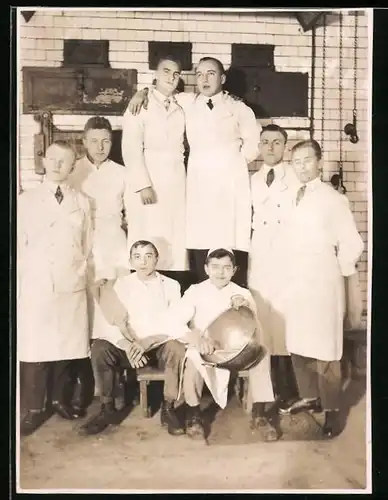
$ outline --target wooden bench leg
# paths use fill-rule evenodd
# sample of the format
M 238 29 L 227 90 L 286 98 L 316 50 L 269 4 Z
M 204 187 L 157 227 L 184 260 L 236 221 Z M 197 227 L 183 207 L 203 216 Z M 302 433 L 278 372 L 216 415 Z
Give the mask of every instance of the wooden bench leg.
M 244 378 L 246 377 L 242 378 L 243 389 L 242 404 L 244 410 L 246 413 L 248 406 L 248 392 L 249 382 L 248 378 Z
M 150 417 L 150 411 L 148 405 L 148 381 L 146 380 L 142 380 L 139 382 L 140 392 L 140 404 L 142 411 L 143 415 L 146 419 Z

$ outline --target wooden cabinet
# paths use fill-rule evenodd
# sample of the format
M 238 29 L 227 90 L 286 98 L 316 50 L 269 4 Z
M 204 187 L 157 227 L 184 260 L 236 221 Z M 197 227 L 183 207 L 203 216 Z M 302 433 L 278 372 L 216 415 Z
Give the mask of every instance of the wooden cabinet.
M 132 69 L 119 69 L 92 67 L 77 68 L 71 67 L 52 68 L 42 67 L 23 67 L 23 114 L 33 113 L 43 109 L 61 114 L 90 114 L 121 115 L 125 110 L 130 99 L 136 90 L 137 78 L 137 71 Z

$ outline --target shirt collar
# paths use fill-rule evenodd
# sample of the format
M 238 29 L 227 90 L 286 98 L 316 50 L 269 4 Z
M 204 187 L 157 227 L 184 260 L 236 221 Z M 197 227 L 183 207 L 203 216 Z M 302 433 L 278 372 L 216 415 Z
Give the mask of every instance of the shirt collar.
M 264 163 L 263 164 L 263 173 L 265 177 L 272 168 L 274 170 L 275 178 L 279 177 L 283 177 L 283 176 L 285 173 L 285 167 L 283 162 L 280 162 L 274 166 L 270 166 Z
M 164 102 L 168 99 L 170 102 L 171 103 L 176 101 L 174 95 L 166 96 L 159 91 L 155 88 L 154 89 L 153 87 L 152 92 L 155 98 L 158 102 L 164 106 Z
M 148 282 L 149 283 L 153 284 L 156 283 L 161 283 L 162 279 L 162 275 L 160 275 L 160 273 L 156 271 L 155 274 L 155 278 L 151 280 L 147 281 L 142 281 L 138 276 L 136 272 L 132 273 L 133 279 L 134 279 L 139 283 L 144 286 L 146 286 Z
M 109 158 L 108 158 L 102 163 L 97 167 L 93 162 L 87 153 L 86 153 L 84 157 L 84 159 L 90 167 L 94 169 L 94 170 L 98 170 L 105 166 L 110 162 Z
M 319 176 L 314 179 L 306 183 L 306 190 L 308 190 L 310 192 L 315 190 L 322 182 Z M 303 184 L 300 185 L 303 186 Z
M 206 102 L 208 102 L 210 98 L 211 99 L 213 104 L 215 104 L 220 103 L 223 99 L 223 91 L 221 90 L 220 92 L 210 97 L 206 96 L 202 94 L 199 94 L 199 97 Z
M 54 194 L 57 190 L 59 185 L 62 191 L 66 191 L 70 188 L 69 187 L 65 182 L 59 184 L 51 181 L 47 179 L 45 179 L 42 184 L 47 190 Z

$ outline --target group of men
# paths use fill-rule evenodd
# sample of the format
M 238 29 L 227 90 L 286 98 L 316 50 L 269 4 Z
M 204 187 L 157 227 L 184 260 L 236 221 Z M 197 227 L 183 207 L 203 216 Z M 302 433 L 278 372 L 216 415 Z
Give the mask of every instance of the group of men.
M 123 119 L 122 152 L 125 168 L 108 159 L 112 142 L 112 129 L 108 120 L 98 116 L 87 121 L 84 134 L 85 157 L 76 162 L 74 150 L 64 142 L 55 142 L 47 149 L 44 161 L 46 175 L 42 185 L 21 195 L 18 205 L 18 355 L 26 375 L 27 413 L 21 421 L 21 434 L 31 434 L 44 422 L 48 380 L 53 382 L 52 409 L 65 419 L 83 418 L 87 408 L 74 406 L 68 396 L 69 374 L 77 359 L 77 371 L 90 371 L 90 357 L 100 390 L 101 410 L 81 427 L 83 434 L 95 434 L 119 422 L 114 401 L 116 375 L 123 369 L 135 369 L 154 362 L 166 372 L 161 420 L 171 435 L 186 434 L 193 438 L 205 437 L 200 404 L 204 382 L 221 408 L 225 407 L 230 372 L 204 364 L 201 355 L 212 354 L 216 348 L 206 329 L 227 308 L 249 307 L 255 315 L 267 354 L 249 372 L 249 388 L 253 426 L 259 429 L 268 442 L 280 438 L 265 405 L 279 398 L 282 413 L 307 409 L 326 412 L 324 434 L 332 437 L 337 420 L 341 385 L 339 362 L 342 356 L 343 322 L 349 311 L 348 290 L 357 283 L 356 264 L 364 248 L 346 198 L 320 180 L 322 150 L 314 140 L 299 142 L 292 150 L 292 167 L 283 161 L 288 133 L 276 124 L 261 128 L 249 106 L 222 90 L 226 75 L 222 63 L 213 57 L 202 58 L 196 69 L 198 93 L 176 93 L 181 71 L 179 62 L 166 56 L 157 65 L 154 88 L 141 90 L 133 97 Z M 163 272 L 194 270 L 196 282 L 181 296 L 181 285 Z M 248 164 L 261 156 L 265 164 L 250 179 Z M 187 174 L 184 163 L 184 133 L 190 146 Z M 178 418 L 176 408 L 183 401 L 187 409 L 184 423 Z M 297 391 L 286 392 L 287 382 L 296 377 Z M 122 213 L 126 214 L 126 234 L 123 229 Z

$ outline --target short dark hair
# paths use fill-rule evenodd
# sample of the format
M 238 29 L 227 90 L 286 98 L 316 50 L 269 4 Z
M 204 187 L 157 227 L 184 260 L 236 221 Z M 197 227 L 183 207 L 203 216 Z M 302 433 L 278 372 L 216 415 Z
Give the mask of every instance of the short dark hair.
M 291 151 L 291 155 L 296 151 L 303 148 L 310 147 L 313 149 L 317 159 L 321 161 L 322 155 L 322 151 L 321 147 L 317 141 L 313 139 L 307 139 L 309 140 L 304 140 L 299 142 L 295 145 L 293 147 Z
M 182 64 L 180 60 L 179 60 L 175 57 L 171 55 L 165 55 L 167 56 L 160 57 L 157 63 L 156 68 L 157 70 L 159 66 L 163 61 L 169 61 L 173 62 L 178 65 L 179 71 L 180 73 L 182 70 Z
M 84 127 L 84 133 L 88 132 L 87 131 L 92 129 L 107 130 L 112 134 L 112 127 L 110 122 L 107 118 L 99 116 L 95 116 L 90 118 L 89 118 Z
M 224 66 L 220 60 L 211 56 L 204 56 L 206 57 L 202 57 L 199 61 L 198 66 L 203 62 L 211 61 L 215 63 L 222 74 L 225 74 L 225 70 Z
M 64 149 L 67 149 L 73 152 L 75 157 L 76 157 L 76 152 L 74 147 L 72 143 L 69 141 L 61 139 L 59 139 L 54 141 L 47 147 L 46 151 L 46 153 L 48 148 L 54 145 L 58 146 Z
M 288 139 L 288 135 L 285 129 L 282 127 L 276 124 L 269 124 L 265 126 L 264 126 L 261 131 L 260 136 L 260 138 L 262 134 L 267 131 L 276 132 L 278 132 L 282 134 L 285 140 L 285 144 L 286 143 Z
M 151 246 L 153 249 L 155 253 L 157 258 L 159 257 L 159 253 L 158 250 L 155 245 L 151 242 L 147 240 L 139 240 L 135 242 L 134 242 L 131 247 L 130 250 L 130 256 L 132 256 L 133 251 L 140 247 L 143 248 L 146 246 Z
M 229 251 L 225 249 L 221 248 L 214 250 L 208 254 L 205 261 L 205 265 L 209 264 L 210 259 L 220 259 L 225 257 L 229 257 L 232 261 L 233 267 L 236 267 L 236 262 L 235 255 Z

